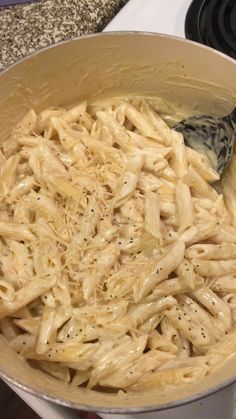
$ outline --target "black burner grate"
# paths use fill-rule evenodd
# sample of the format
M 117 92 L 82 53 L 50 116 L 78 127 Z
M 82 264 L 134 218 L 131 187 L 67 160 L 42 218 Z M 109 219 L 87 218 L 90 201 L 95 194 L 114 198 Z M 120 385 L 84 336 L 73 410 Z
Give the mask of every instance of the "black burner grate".
M 214 48 L 236 59 L 236 0 L 193 0 L 187 12 L 185 23 L 185 32 L 186 38 L 199 42 Z

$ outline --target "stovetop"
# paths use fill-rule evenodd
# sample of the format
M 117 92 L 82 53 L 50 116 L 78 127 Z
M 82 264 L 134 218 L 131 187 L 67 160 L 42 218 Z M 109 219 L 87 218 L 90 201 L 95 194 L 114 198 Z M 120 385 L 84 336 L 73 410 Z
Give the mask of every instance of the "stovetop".
M 186 38 L 199 42 L 214 48 L 236 59 L 236 0 L 193 0 L 187 12 L 185 23 L 185 32 Z

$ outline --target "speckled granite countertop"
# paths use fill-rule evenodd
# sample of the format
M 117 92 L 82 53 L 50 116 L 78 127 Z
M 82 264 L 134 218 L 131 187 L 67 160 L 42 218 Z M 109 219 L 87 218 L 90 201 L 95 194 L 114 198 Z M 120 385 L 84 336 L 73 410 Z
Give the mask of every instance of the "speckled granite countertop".
M 40 0 L 27 4 L 0 8 L 0 71 L 14 62 L 30 53 L 54 43 L 84 34 L 92 33 L 101 31 L 125 4 L 129 0 Z

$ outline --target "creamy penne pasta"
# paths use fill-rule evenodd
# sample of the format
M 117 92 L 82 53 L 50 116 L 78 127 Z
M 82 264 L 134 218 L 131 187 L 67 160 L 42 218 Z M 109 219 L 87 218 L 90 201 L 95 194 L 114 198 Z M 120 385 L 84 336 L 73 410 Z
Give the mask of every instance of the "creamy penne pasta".
M 175 115 L 169 116 L 170 107 L 161 98 L 127 97 L 83 100 L 72 108 L 48 108 L 37 114 L 31 109 L 13 131 L 10 139 L 2 144 L 0 157 L 0 331 L 13 350 L 36 368 L 68 386 L 115 392 L 164 391 L 173 387 L 188 386 L 210 374 L 230 358 L 236 349 L 236 213 L 235 154 L 220 182 L 219 175 L 212 167 L 208 157 L 185 146 L 183 136 L 168 125 Z
M 226 243 L 218 244 L 218 245 L 202 243 L 203 244 L 196 244 L 187 248 L 185 254 L 186 256 L 191 259 L 198 258 L 206 260 L 225 260 L 232 259 L 236 258 L 236 245 L 231 243 Z

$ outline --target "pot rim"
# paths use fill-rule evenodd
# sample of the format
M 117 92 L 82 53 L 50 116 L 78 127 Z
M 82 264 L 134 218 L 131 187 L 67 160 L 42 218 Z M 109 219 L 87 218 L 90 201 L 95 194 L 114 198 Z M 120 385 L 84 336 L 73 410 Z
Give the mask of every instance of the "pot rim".
M 197 393 L 194 395 L 177 400 L 157 405 L 151 405 L 140 407 L 106 407 L 86 405 L 47 395 L 48 394 L 36 390 L 23 384 L 19 381 L 0 370 L 0 377 L 21 390 L 25 391 L 32 395 L 51 402 L 67 407 L 80 410 L 109 414 L 130 414 L 162 411 L 183 406 L 215 394 L 220 391 L 236 382 L 236 376 L 230 378 L 215 386 Z M 210 47 L 184 38 L 174 36 L 155 32 L 141 31 L 109 31 L 107 32 L 103 32 L 78 36 L 49 45 L 25 56 L 8 66 L 0 72 L 0 77 L 4 75 L 11 69 L 25 61 L 52 48 L 56 48 L 62 45 L 73 42 L 77 42 L 84 39 L 117 36 L 133 36 L 142 35 L 146 37 L 166 38 L 178 41 L 180 43 L 193 45 L 198 48 L 205 49 L 212 55 L 220 56 L 225 60 L 230 62 L 236 66 L 236 61 L 225 54 Z
M 236 382 L 236 377 L 232 377 L 224 381 L 220 384 L 207 390 L 204 390 L 195 394 L 195 395 L 183 398 L 176 401 L 169 402 L 157 405 L 151 405 L 140 407 L 108 407 L 94 406 L 68 401 L 64 399 L 48 395 L 40 391 L 34 389 L 23 384 L 19 381 L 15 379 L 0 371 L 0 377 L 6 381 L 10 384 L 15 386 L 19 389 L 39 398 L 43 400 L 55 403 L 60 405 L 66 407 L 78 410 L 94 412 L 108 414 L 129 414 L 158 412 L 172 409 L 181 407 L 206 398 L 209 396 L 211 396 L 232 385 Z
M 0 78 L 4 74 L 9 70 L 28 59 L 32 58 L 32 57 L 50 49 L 55 48 L 68 43 L 75 42 L 85 39 L 94 38 L 109 37 L 114 36 L 127 36 L 129 35 L 134 36 L 141 35 L 160 38 L 166 38 L 176 40 L 181 43 L 186 44 L 186 43 L 202 49 L 205 49 L 211 53 L 211 54 L 221 56 L 222 58 L 235 64 L 235 59 L 227 55 L 222 52 L 203 44 L 201 44 L 195 41 L 171 35 L 156 32 L 142 31 L 109 31 L 105 32 L 101 32 L 90 34 L 82 35 L 69 39 L 63 40 L 39 49 L 21 58 L 15 62 L 7 66 L 7 67 L 0 71 Z

